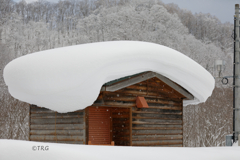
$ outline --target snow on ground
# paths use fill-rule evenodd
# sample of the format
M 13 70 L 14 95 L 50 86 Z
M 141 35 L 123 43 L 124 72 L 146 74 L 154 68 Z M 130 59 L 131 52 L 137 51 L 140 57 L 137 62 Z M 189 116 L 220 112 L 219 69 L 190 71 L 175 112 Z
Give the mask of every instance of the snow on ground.
M 233 143 L 232 147 L 238 147 L 238 141 L 234 142 L 236 143 Z
M 0 160 L 13 160 L 17 159 L 22 160 L 61 160 L 115 160 L 160 160 L 240 160 L 240 147 L 214 147 L 198 148 L 158 147 L 136 147 L 104 146 L 75 145 L 68 144 L 46 143 L 28 141 L 12 140 L 0 140 Z
M 60 48 L 49 50 L 39 52 L 23 56 L 12 61 L 4 68 L 4 79 L 9 89 L 10 94 L 14 97 L 22 101 L 41 106 L 60 112 L 69 112 L 84 108 L 92 104 L 98 96 L 102 85 L 107 82 L 123 77 L 146 71 L 151 71 L 159 73 L 177 83 L 194 95 L 195 99 L 190 101 L 185 100 L 183 105 L 205 102 L 212 93 L 214 86 L 214 79 L 210 73 L 197 63 L 180 52 L 164 46 L 152 43 L 133 41 L 115 41 L 111 42 L 105 42 L 86 44 Z

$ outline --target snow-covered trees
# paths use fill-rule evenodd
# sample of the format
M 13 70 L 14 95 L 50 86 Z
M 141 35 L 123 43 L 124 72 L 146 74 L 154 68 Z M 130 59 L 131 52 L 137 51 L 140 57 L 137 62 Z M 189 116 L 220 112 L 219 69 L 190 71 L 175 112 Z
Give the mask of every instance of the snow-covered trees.
M 167 46 L 182 52 L 196 61 L 213 74 L 216 74 L 213 69 L 214 61 L 219 58 L 224 59 L 227 63 L 225 75 L 231 75 L 232 69 L 232 49 L 233 41 L 231 37 L 233 25 L 229 23 L 222 24 L 217 18 L 209 14 L 198 13 L 193 15 L 190 11 L 180 9 L 177 5 L 171 4 L 165 4 L 157 0 L 82 0 L 78 1 L 72 0 L 60 1 L 57 3 L 52 3 L 40 0 L 32 3 L 27 3 L 23 0 L 17 3 L 10 0 L 0 0 L 0 32 L 1 36 L 0 45 L 0 68 L 1 73 L 5 65 L 11 60 L 23 55 L 38 51 L 65 46 L 86 43 L 102 41 L 127 40 L 133 40 L 153 42 Z M 231 133 L 232 122 L 231 115 L 231 89 L 222 87 L 218 82 L 218 87 L 214 92 L 212 97 L 203 105 L 185 107 L 184 122 L 185 146 L 208 146 L 223 145 L 224 141 L 224 135 Z M 25 104 L 11 98 L 3 81 L 2 74 L 1 74 L 0 83 L 1 87 L 0 102 L 1 111 L 0 130 L 4 130 L 4 133 L 0 131 L 0 138 L 26 138 L 27 131 L 26 122 L 27 112 Z M 7 123 L 14 116 L 18 117 L 24 131 L 17 136 L 9 137 L 10 133 L 9 126 L 17 123 Z M 14 107 L 24 106 L 21 115 L 17 109 L 11 109 Z

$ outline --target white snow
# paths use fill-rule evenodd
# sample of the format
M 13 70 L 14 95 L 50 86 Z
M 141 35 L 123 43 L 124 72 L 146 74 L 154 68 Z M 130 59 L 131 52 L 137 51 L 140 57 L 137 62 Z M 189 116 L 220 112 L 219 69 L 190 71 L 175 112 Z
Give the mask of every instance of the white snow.
M 0 159 L 3 160 L 44 160 L 97 160 L 161 160 L 159 159 L 167 160 L 240 160 L 240 147 L 207 147 L 197 148 L 163 147 L 137 147 L 105 146 L 78 145 L 64 144 L 50 143 L 34 142 L 30 141 L 10 140 L 0 140 Z
M 238 141 L 234 142 L 236 143 L 233 143 L 232 147 L 238 147 Z
M 126 76 L 146 71 L 151 71 L 159 73 L 177 83 L 186 89 L 193 95 L 195 99 L 190 101 L 185 100 L 183 105 L 196 104 L 201 102 L 205 102 L 212 93 L 215 83 L 214 79 L 210 73 L 197 63 L 180 52 L 164 46 L 152 43 L 133 41 L 114 41 L 112 42 L 103 42 L 79 45 L 48 50 L 26 55 L 11 61 L 4 69 L 4 79 L 9 89 L 10 94 L 17 99 L 33 104 L 51 109 L 60 112 L 69 112 L 84 108 L 91 105 L 95 101 L 99 94 L 102 85 L 107 82 Z

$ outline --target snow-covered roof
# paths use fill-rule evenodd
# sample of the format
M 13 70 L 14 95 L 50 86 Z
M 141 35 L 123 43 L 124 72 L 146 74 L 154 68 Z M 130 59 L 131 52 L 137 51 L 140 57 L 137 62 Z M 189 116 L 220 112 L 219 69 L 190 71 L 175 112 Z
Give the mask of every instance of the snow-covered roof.
M 22 101 L 41 106 L 60 112 L 68 112 L 82 109 L 92 104 L 98 96 L 102 85 L 112 80 L 142 72 L 151 71 L 158 73 L 177 83 L 188 91 L 194 96 L 194 100 L 184 100 L 184 105 L 192 104 L 196 104 L 201 102 L 205 102 L 212 93 L 215 84 L 214 77 L 200 65 L 180 52 L 164 46 L 152 43 L 133 41 L 114 41 L 112 42 L 103 42 L 79 45 L 60 48 L 48 50 L 26 55 L 11 61 L 4 69 L 4 79 L 12 96 Z

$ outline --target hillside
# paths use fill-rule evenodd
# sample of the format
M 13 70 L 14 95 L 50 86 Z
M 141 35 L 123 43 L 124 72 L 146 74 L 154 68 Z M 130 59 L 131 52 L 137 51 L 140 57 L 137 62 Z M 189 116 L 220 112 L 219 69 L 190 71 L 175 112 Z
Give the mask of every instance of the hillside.
M 29 53 L 60 47 L 80 44 L 104 41 L 127 40 L 134 40 L 151 42 L 167 46 L 183 53 L 199 63 L 213 75 L 217 74 L 214 70 L 214 61 L 220 58 L 225 60 L 227 65 L 223 75 L 232 75 L 232 55 L 233 41 L 231 37 L 233 25 L 228 23 L 223 24 L 215 17 L 208 14 L 193 14 L 189 11 L 180 9 L 179 7 L 173 4 L 166 5 L 160 1 L 134 0 L 117 0 L 113 1 L 101 0 L 91 1 L 85 0 L 83 1 L 61 1 L 56 4 L 42 1 L 27 4 L 23 1 L 16 3 L 9 1 L 5 1 L 1 4 L 0 21 L 0 31 L 1 39 L 0 44 L 1 52 L 0 63 L 1 73 L 6 64 L 13 59 Z M 219 146 L 224 145 L 224 141 L 225 135 L 232 133 L 232 95 L 230 85 L 223 87 L 217 78 L 216 89 L 206 103 L 195 106 L 186 106 L 184 112 L 184 136 L 185 146 Z M 15 100 L 9 95 L 1 74 L 0 82 L 1 90 L 0 96 L 1 96 L 0 131 L 0 138 L 23 139 L 28 139 L 28 105 L 19 101 Z

